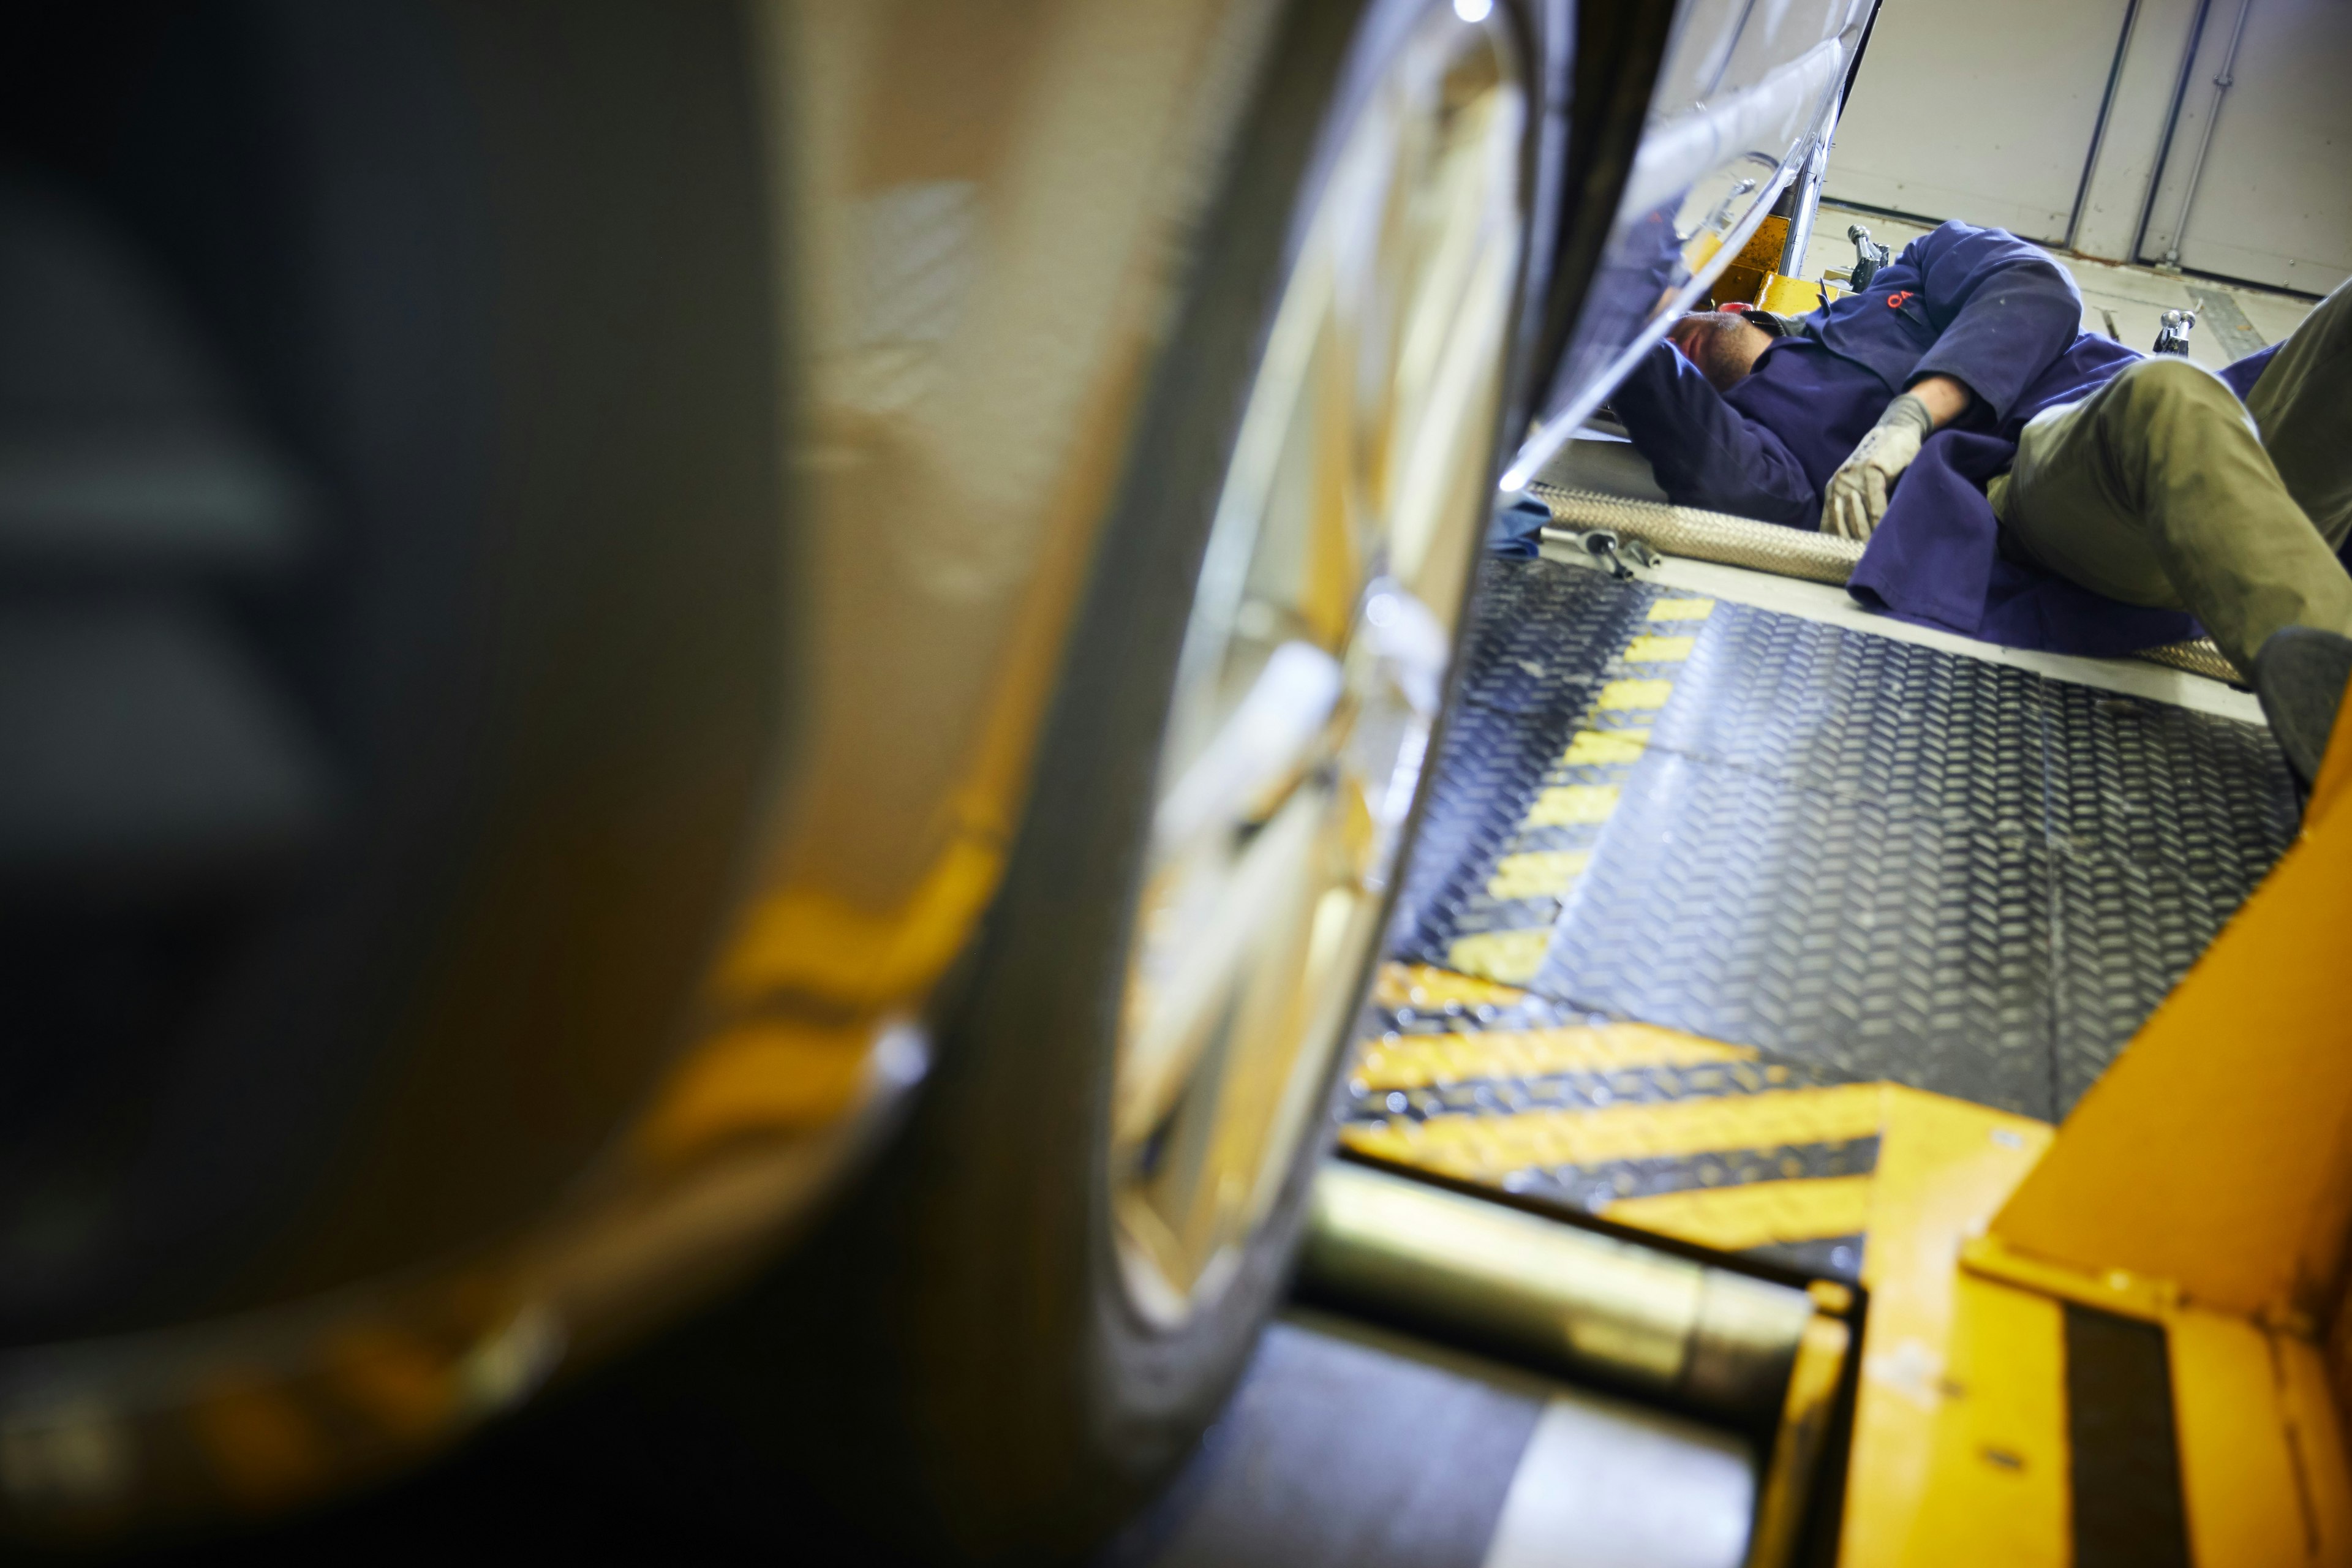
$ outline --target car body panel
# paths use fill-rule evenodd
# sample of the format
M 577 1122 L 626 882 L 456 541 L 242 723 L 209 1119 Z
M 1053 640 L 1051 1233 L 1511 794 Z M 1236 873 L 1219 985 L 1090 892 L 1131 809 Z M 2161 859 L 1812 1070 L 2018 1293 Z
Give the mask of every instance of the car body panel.
M 1641 144 L 1627 173 L 1602 255 L 1582 298 L 1580 314 L 1550 377 L 1538 425 L 1505 473 L 1506 489 L 1527 484 L 1622 377 L 1635 357 L 1656 342 L 1739 250 L 1832 127 L 1849 70 L 1859 48 L 1876 0 L 1683 0 L 1666 45 Z

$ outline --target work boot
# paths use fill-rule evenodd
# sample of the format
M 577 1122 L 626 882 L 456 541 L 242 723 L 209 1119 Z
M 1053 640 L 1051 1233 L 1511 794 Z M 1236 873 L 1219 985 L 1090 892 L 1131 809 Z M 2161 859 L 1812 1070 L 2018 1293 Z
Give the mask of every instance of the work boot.
M 2253 686 L 2272 731 L 2304 792 L 2308 795 L 2315 783 L 2348 682 L 2352 682 L 2352 638 L 2306 626 L 2288 626 L 2271 636 L 2257 652 L 2253 672 Z

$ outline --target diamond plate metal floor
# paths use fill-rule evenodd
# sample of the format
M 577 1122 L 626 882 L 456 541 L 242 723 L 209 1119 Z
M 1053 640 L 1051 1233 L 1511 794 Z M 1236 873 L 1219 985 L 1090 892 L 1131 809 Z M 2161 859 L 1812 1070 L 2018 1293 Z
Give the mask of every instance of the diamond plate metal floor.
M 1667 1026 L 1864 1079 L 1885 1079 L 2053 1120 L 2081 1096 L 2285 847 L 2297 823 L 2292 786 L 2269 735 L 2256 726 L 2084 688 L 1941 650 L 1540 561 L 1490 563 L 1467 648 L 1466 682 L 1394 929 L 1397 955 L 1517 984 L 1575 1012 Z

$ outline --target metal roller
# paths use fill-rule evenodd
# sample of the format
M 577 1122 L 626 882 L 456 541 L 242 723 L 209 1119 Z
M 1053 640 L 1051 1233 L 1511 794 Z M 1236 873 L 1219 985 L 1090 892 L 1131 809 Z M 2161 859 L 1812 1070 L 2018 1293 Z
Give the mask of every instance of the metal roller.
M 1660 552 L 1841 586 L 1847 582 L 1865 546 L 1858 542 L 1704 510 L 1537 483 L 1528 489 L 1550 510 L 1559 530 L 1578 532 L 1602 527 L 1643 541 Z
M 2234 686 L 2244 687 L 2248 683 L 2209 638 L 2198 639 L 2142 649 L 2134 656 L 2141 660 L 2182 670 Z
M 1769 1426 L 1780 1413 L 1790 1371 L 1814 1309 L 1806 1293 L 1355 1163 L 1332 1163 L 1318 1175 L 1303 1259 L 1306 1281 L 1322 1295 L 1481 1342 L 1570 1375 L 1601 1378 L 1710 1415 Z

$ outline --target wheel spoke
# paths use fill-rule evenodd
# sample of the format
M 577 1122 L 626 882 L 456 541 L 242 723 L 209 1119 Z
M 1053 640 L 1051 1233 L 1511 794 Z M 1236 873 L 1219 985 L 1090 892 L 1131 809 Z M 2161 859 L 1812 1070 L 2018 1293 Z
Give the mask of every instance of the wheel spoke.
M 1277 647 L 1233 714 L 1161 800 L 1154 819 L 1155 852 L 1164 855 L 1181 851 L 1205 830 L 1228 826 L 1281 779 L 1297 774 L 1312 753 L 1343 688 L 1343 670 L 1339 661 L 1312 644 L 1292 641 Z
M 1520 164 L 1524 101 L 1506 33 L 1434 6 L 1398 47 L 1342 140 L 1295 257 L 1219 500 L 1173 695 L 1112 1092 L 1108 1180 L 1129 1295 L 1152 1318 L 1174 1321 L 1223 1286 L 1316 1122 L 1332 1057 L 1344 1037 L 1444 686 L 1454 605 L 1482 530 L 1523 225 Z
M 1235 976 L 1255 947 L 1274 936 L 1282 898 L 1299 879 L 1317 843 L 1318 826 L 1328 795 L 1318 788 L 1298 790 L 1254 839 L 1229 873 L 1205 915 L 1192 922 L 1194 933 L 1171 966 L 1165 981 L 1143 992 L 1150 1001 L 1126 1043 L 1114 1092 L 1113 1145 L 1131 1147 L 1150 1136 L 1171 1109 L 1192 1065 L 1230 1000 Z

